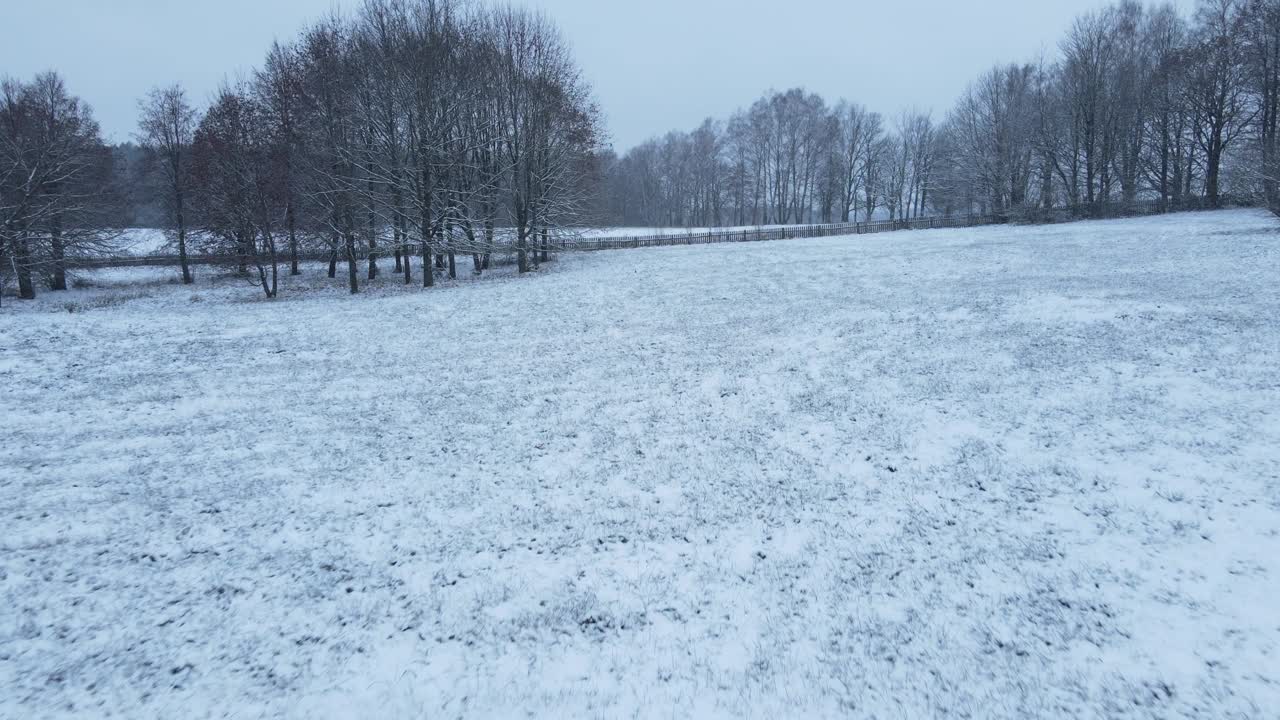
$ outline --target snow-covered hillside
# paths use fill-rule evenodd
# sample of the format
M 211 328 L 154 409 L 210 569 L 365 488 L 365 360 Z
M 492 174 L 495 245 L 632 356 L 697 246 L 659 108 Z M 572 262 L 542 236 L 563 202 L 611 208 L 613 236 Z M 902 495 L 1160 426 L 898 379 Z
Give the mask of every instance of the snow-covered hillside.
M 1266 717 L 1280 707 L 1280 229 L 1267 213 L 1237 211 L 1042 227 L 1005 227 L 568 255 L 531 278 L 493 277 L 425 291 L 388 280 L 356 298 L 313 270 L 273 303 L 247 284 L 201 275 L 194 289 L 170 283 L 171 269 L 110 270 L 92 287 L 0 307 L 0 717 L 256 717 L 267 713 L 298 717 L 973 717 Z

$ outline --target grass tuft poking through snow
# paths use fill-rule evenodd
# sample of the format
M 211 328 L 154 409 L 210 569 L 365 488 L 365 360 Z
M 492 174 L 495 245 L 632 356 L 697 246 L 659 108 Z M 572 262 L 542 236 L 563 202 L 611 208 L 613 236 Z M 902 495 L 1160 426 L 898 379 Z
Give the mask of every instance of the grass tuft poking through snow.
M 564 257 L 538 275 L 404 289 L 390 276 L 355 298 L 313 268 L 269 303 L 248 285 L 202 275 L 196 288 L 168 283 L 169 270 L 103 270 L 74 290 L 0 308 L 0 717 L 379 717 L 510 716 L 579 717 L 1267 716 L 1280 703 L 1280 233 L 1266 213 L 1234 211 L 1043 227 L 999 227 L 753 244 L 666 248 Z

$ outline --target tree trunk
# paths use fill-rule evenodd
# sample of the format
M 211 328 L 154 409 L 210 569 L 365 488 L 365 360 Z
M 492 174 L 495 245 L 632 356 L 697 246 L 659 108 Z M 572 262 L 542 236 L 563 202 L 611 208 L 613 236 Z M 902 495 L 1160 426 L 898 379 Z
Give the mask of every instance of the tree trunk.
M 21 235 L 12 242 L 14 261 L 19 288 L 19 299 L 35 299 L 35 288 L 32 280 L 30 255 L 28 241 Z
M 356 225 L 355 220 L 352 216 L 352 209 L 347 208 L 345 222 L 343 226 L 343 238 L 347 246 L 347 287 L 351 288 L 352 296 L 360 291 L 360 261 L 356 257 Z
M 376 221 L 373 211 L 371 210 L 368 217 L 368 242 L 369 252 L 367 278 L 371 280 L 375 279 L 378 274 L 377 258 L 378 260 L 377 244 Z
M 354 231 L 348 229 L 345 233 L 345 241 L 348 264 L 348 271 L 349 289 L 351 294 L 355 294 L 359 292 L 358 269 L 358 262 L 356 254 L 356 240 Z
M 52 220 L 50 232 L 51 236 L 52 274 L 50 280 L 50 289 L 56 291 L 67 289 L 66 276 L 65 249 L 62 233 L 61 217 L 55 214 Z
M 1169 127 L 1169 114 L 1166 110 L 1162 115 L 1160 163 L 1159 172 L 1160 211 L 1167 211 L 1170 197 L 1169 184 L 1170 175 L 1169 168 L 1170 147 L 1168 125 Z
M 295 276 L 300 275 L 298 252 L 298 246 L 296 232 L 296 224 L 295 209 L 291 200 L 286 207 L 286 216 L 290 257 L 290 275 Z
M 484 249 L 482 261 L 482 270 L 488 270 L 490 267 L 490 256 L 494 243 L 494 221 L 490 218 L 486 218 L 484 226 Z
M 248 262 L 249 258 L 248 245 L 249 241 L 243 231 L 239 231 L 236 237 L 236 244 L 238 256 L 237 263 L 237 271 L 239 275 L 246 275 L 248 272 Z
M 1219 182 L 1222 152 L 1220 132 L 1215 129 L 1210 141 L 1206 159 L 1206 193 L 1210 207 L 1215 208 L 1220 207 L 1219 188 Z
M 194 282 L 187 258 L 185 218 L 183 207 L 183 194 L 180 190 L 175 193 L 179 259 L 181 268 L 183 284 L 190 284 Z
M 423 191 L 419 193 L 423 200 L 420 212 L 419 224 L 422 241 L 421 252 L 423 279 L 423 288 L 432 287 L 434 283 L 434 277 L 431 242 L 433 232 L 431 225 L 430 196 Z M 428 176 L 424 170 L 423 174 L 424 184 Z
M 1040 195 L 1041 207 L 1045 210 L 1051 209 L 1053 205 L 1053 176 L 1050 164 L 1046 157 L 1041 161 L 1041 186 Z
M 453 210 L 449 209 L 449 219 L 446 220 L 445 227 L 442 232 L 447 255 L 447 267 L 449 280 L 456 280 L 455 237 L 456 231 L 452 217 Z
M 432 251 L 430 243 L 424 239 L 421 250 L 422 255 L 423 281 L 423 288 L 434 287 L 434 270 L 432 260 Z

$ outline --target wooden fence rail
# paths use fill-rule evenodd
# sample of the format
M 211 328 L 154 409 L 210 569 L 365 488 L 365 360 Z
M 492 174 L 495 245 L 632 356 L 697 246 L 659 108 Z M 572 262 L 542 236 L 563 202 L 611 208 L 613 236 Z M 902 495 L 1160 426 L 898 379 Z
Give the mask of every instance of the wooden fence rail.
M 884 220 L 865 222 L 802 225 L 716 230 L 698 233 L 590 238 L 560 238 L 551 240 L 551 249 L 560 252 L 590 251 L 720 243 L 773 241 L 834 236 L 874 234 L 897 231 L 971 227 L 1009 223 L 1030 224 L 1058 223 L 1086 219 L 1124 218 L 1183 211 L 1209 209 L 1209 202 L 1200 198 L 1193 198 L 1176 204 L 1148 201 L 1124 203 L 1098 203 L 1064 208 L 1019 210 L 1011 213 L 927 217 L 908 220 Z M 175 254 L 68 259 L 69 268 L 92 268 L 177 265 L 179 261 Z M 236 256 L 194 254 L 188 256 L 188 264 L 212 265 L 236 263 Z M 331 250 L 299 252 L 301 262 L 328 262 L 331 258 Z M 515 253 L 514 244 L 507 240 L 489 249 L 496 253 Z M 1247 201 L 1224 197 L 1218 202 L 1221 207 L 1249 205 Z M 358 260 L 368 260 L 368 247 L 357 247 Z M 385 246 L 379 250 L 379 257 L 387 258 L 391 255 Z M 339 251 L 338 262 L 346 262 L 346 254 Z M 281 254 L 280 263 L 288 263 L 287 255 Z
M 878 233 L 901 230 L 968 227 L 998 223 L 999 217 L 990 215 L 923 218 L 908 220 L 786 226 L 711 231 L 700 233 L 590 238 L 561 238 L 551 240 L 551 249 L 558 252 L 572 252 L 682 245 L 692 245 L 735 242 L 753 242 Z M 83 269 L 123 267 L 170 266 L 180 263 L 177 254 L 153 254 L 150 255 L 70 258 L 67 262 L 69 267 Z M 218 265 L 237 263 L 237 256 L 222 254 L 189 254 L 187 260 L 190 265 Z M 331 250 L 299 252 L 299 262 L 328 262 L 331 258 Z M 501 242 L 490 250 L 497 253 L 515 253 L 514 242 Z M 368 247 L 357 246 L 357 259 L 364 262 L 368 257 Z M 385 246 L 379 250 L 379 258 L 388 258 L 392 255 Z M 345 251 L 338 254 L 338 263 L 346 263 Z M 288 263 L 288 256 L 281 253 L 280 263 Z
M 968 227 L 1003 222 L 997 215 L 968 215 L 963 216 L 921 218 L 910 220 L 890 220 L 855 223 L 805 225 L 719 230 L 714 230 L 703 233 L 569 239 L 556 241 L 553 246 L 564 251 L 586 251 L 665 246 L 741 242 L 771 241 L 835 236 L 868 234 L 904 230 Z

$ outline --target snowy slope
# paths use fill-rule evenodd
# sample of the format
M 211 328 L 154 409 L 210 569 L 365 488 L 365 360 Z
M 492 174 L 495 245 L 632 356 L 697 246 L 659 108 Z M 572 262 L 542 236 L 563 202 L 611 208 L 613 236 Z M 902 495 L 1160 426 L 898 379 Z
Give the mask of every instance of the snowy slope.
M 565 257 L 533 278 L 492 277 L 428 291 L 387 282 L 354 299 L 313 270 L 273 304 L 247 284 L 201 276 L 194 290 L 167 282 L 172 270 L 110 271 L 97 287 L 0 308 L 0 717 L 447 717 L 459 716 L 620 717 L 1269 717 L 1280 707 L 1280 235 L 1268 214 L 1238 211 L 1031 228 L 997 227 L 738 245 L 662 248 Z
M 158 255 L 176 253 L 176 240 L 171 238 L 164 230 L 147 228 L 131 228 L 123 231 L 119 240 L 119 244 L 124 254 L 137 255 Z

